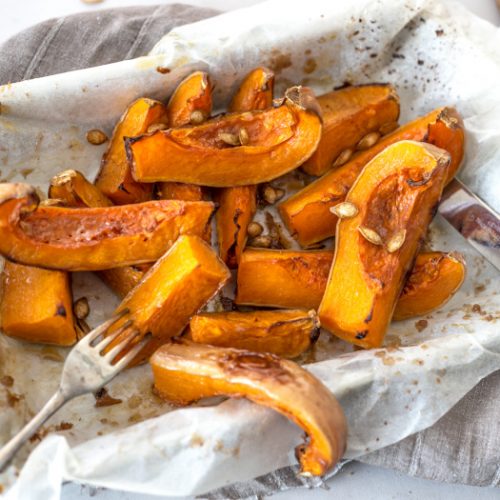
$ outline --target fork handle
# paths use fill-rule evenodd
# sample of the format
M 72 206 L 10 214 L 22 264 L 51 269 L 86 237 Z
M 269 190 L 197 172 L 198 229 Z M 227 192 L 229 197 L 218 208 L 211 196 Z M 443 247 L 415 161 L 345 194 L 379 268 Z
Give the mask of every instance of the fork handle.
M 62 393 L 60 388 L 47 402 L 41 410 L 9 441 L 0 449 L 0 473 L 6 467 L 23 444 L 27 442 L 47 420 L 51 416 L 70 399 Z

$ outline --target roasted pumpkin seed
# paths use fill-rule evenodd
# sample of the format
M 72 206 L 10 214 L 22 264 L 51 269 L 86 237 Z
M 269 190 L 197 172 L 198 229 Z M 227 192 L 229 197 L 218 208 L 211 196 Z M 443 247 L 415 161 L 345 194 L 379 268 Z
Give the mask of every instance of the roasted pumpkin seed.
M 167 125 L 163 123 L 153 123 L 155 124 L 151 124 L 147 129 L 147 133 L 151 133 L 155 132 L 159 130 L 165 130 L 167 127 Z
M 272 239 L 270 236 L 266 235 L 259 235 L 251 240 L 249 243 L 250 246 L 262 248 L 269 248 L 272 244 Z
M 260 235 L 263 231 L 263 227 L 260 223 L 253 221 L 248 225 L 247 232 L 248 236 L 252 238 L 254 238 Z
M 206 120 L 205 114 L 200 110 L 195 110 L 191 113 L 190 118 L 190 123 L 195 124 L 200 124 Z
M 108 140 L 108 136 L 102 131 L 97 129 L 92 129 L 87 132 L 86 137 L 88 142 L 93 145 L 100 145 L 107 141 Z
M 360 226 L 359 225 L 358 230 L 365 239 L 371 243 L 375 245 L 382 245 L 383 241 L 380 235 L 375 231 L 365 226 Z
M 334 167 L 338 167 L 343 165 L 348 162 L 351 157 L 353 153 L 353 149 L 344 149 L 339 155 L 332 165 Z
M 231 133 L 227 133 L 221 132 L 218 136 L 219 140 L 220 140 L 229 145 L 233 146 L 237 146 L 241 145 L 239 137 L 236 135 Z
M 86 297 L 82 297 L 80 298 L 74 302 L 73 306 L 73 310 L 75 315 L 77 319 L 82 320 L 86 318 L 89 315 L 90 311 L 88 300 Z
M 403 245 L 405 241 L 406 235 L 406 230 L 403 229 L 394 234 L 391 238 L 387 241 L 386 246 L 388 252 L 391 253 L 395 252 L 400 249 Z
M 249 142 L 249 135 L 246 129 L 245 128 L 241 128 L 238 135 L 239 139 L 241 145 L 247 145 Z
M 379 132 L 371 132 L 363 137 L 358 143 L 356 146 L 357 151 L 358 150 L 365 150 L 370 148 L 374 145 L 376 144 L 380 137 L 381 136 Z
M 346 218 L 351 218 L 355 216 L 359 213 L 357 206 L 350 202 L 345 201 L 330 208 L 330 212 L 337 216 L 337 217 L 341 219 Z

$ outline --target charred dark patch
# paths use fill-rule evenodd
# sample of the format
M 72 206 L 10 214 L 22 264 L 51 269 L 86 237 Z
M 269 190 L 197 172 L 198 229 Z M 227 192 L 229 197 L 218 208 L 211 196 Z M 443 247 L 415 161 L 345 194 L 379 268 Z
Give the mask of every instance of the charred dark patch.
M 123 183 L 120 183 L 118 187 L 118 190 L 122 191 L 128 194 L 130 194 L 128 190 L 125 188 Z
M 439 201 L 437 201 L 430 209 L 430 213 L 431 219 L 433 219 L 437 213 L 439 205 Z
M 409 178 L 406 180 L 407 184 L 411 187 L 419 187 L 424 185 L 428 183 L 431 178 L 430 176 L 423 176 L 422 179 L 415 180 L 410 178 Z
M 367 336 L 368 332 L 368 330 L 362 330 L 364 331 L 360 331 L 356 332 L 356 334 L 355 338 L 360 340 L 365 338 Z
M 67 317 L 67 312 L 65 307 L 61 304 L 59 304 L 56 309 L 56 311 L 55 315 L 58 316 Z
M 373 316 L 373 304 L 372 307 L 369 313 L 364 320 L 364 323 L 367 324 L 372 320 Z

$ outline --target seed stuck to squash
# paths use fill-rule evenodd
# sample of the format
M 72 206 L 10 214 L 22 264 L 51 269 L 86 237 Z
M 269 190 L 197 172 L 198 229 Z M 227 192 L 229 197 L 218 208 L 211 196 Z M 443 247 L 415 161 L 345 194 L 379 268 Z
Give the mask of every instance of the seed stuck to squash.
M 353 203 L 349 202 L 343 202 L 330 208 L 330 212 L 337 216 L 340 219 L 345 218 L 349 218 L 353 217 L 357 215 L 359 211 L 357 207 Z
M 153 133 L 159 130 L 165 130 L 167 127 L 168 126 L 164 123 L 154 123 L 149 126 L 146 131 L 147 134 Z
M 380 138 L 380 136 L 381 136 L 379 132 L 371 132 L 365 136 L 360 140 L 356 146 L 356 149 L 359 151 L 365 150 L 370 148 L 375 145 Z
M 193 124 L 199 124 L 203 123 L 206 119 L 205 115 L 204 114 L 201 110 L 195 110 L 191 113 L 190 118 L 190 123 Z
M 241 144 L 239 136 L 235 134 L 229 133 L 225 133 L 221 132 L 218 136 L 219 140 L 220 140 L 226 144 L 232 146 L 240 146 Z
M 383 241 L 380 235 L 375 231 L 365 226 L 360 226 L 359 225 L 358 230 L 360 233 L 366 240 L 375 245 L 383 245 Z
M 348 148 L 348 149 L 343 150 L 333 163 L 331 167 L 338 167 L 344 165 L 352 156 L 354 152 L 353 150 Z
M 250 240 L 249 245 L 254 247 L 263 248 L 267 248 L 271 247 L 272 243 L 272 238 L 268 235 L 258 235 Z
M 248 145 L 249 141 L 249 135 L 246 129 L 245 128 L 241 128 L 238 135 L 239 143 L 244 146 Z
M 406 231 L 407 230 L 403 229 L 394 234 L 386 243 L 386 247 L 388 252 L 391 253 L 398 251 L 403 245 L 405 241 L 406 237 Z

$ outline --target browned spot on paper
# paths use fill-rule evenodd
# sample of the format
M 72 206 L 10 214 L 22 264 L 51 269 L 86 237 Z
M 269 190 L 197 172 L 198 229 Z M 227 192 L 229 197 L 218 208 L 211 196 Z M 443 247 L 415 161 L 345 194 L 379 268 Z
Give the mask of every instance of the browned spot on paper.
M 420 366 L 423 366 L 424 365 L 424 361 L 421 359 L 415 359 L 414 361 L 413 359 L 413 364 Z
M 190 446 L 195 447 L 199 447 L 204 445 L 204 441 L 203 437 L 197 434 L 193 434 L 190 441 Z
M 26 179 L 32 172 L 33 174 L 34 169 L 32 168 L 23 168 L 25 169 L 21 169 L 20 172 L 24 179 Z
M 392 366 L 394 365 L 396 361 L 395 358 L 394 358 L 390 356 L 387 356 L 382 359 L 383 364 L 388 366 Z
M 156 67 L 156 71 L 162 74 L 167 74 L 171 72 L 170 68 L 166 67 L 158 66 Z
M 219 452 L 223 451 L 224 447 L 224 445 L 222 441 L 221 440 L 217 440 L 214 447 L 214 451 Z
M 141 396 L 135 395 L 128 399 L 127 404 L 129 408 L 134 409 L 138 408 L 141 404 L 142 400 Z
M 317 64 L 315 59 L 313 58 L 308 58 L 305 62 L 303 67 L 303 71 L 304 73 L 309 74 L 313 72 L 317 68 Z
M 292 66 L 291 54 L 287 53 L 283 53 L 278 49 L 272 49 L 271 54 L 268 65 L 276 74 L 280 73 L 282 70 Z
M 475 313 L 481 314 L 482 312 L 481 306 L 478 304 L 473 304 L 472 307 L 472 312 Z
M 123 401 L 121 399 L 113 398 L 104 387 L 94 394 L 95 400 L 95 407 L 104 407 L 119 404 Z
M 428 321 L 424 319 L 423 319 L 415 322 L 415 328 L 416 328 L 418 332 L 420 332 L 424 330 L 428 327 Z
M 55 430 L 58 431 L 65 431 L 73 428 L 73 424 L 68 422 L 64 422 L 64 421 L 55 426 Z
M 0 384 L 1 384 L 6 387 L 12 387 L 14 383 L 14 378 L 9 375 L 4 375 L 4 376 L 0 378 Z

